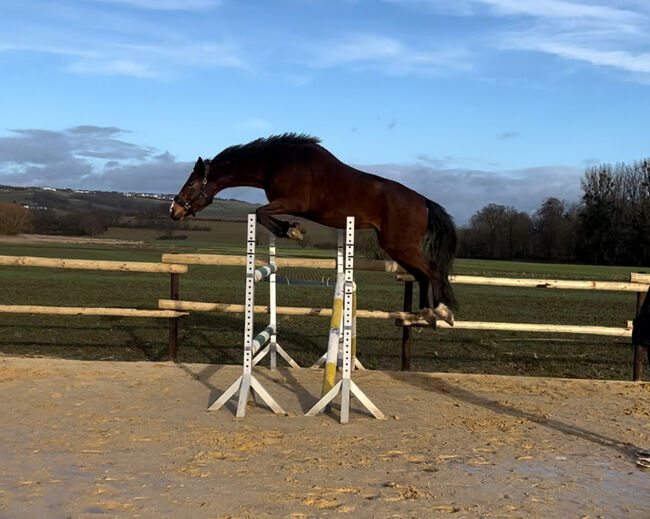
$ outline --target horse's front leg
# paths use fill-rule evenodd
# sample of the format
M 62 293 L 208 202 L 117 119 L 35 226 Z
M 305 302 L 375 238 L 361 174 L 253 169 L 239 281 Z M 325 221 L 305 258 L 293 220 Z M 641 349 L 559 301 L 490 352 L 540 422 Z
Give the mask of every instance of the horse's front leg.
M 294 222 L 289 222 L 275 218 L 271 215 L 280 214 L 286 214 L 293 211 L 278 199 L 264 206 L 259 207 L 256 211 L 257 221 L 271 232 L 277 237 L 286 238 L 297 240 L 303 240 L 304 229 L 300 228 L 298 224 Z

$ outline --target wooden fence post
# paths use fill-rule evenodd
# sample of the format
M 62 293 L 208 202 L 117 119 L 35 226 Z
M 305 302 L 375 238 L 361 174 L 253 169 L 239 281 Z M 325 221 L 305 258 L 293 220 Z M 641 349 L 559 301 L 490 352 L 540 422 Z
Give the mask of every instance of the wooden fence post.
M 169 325 L 169 360 L 175 362 L 177 361 L 177 351 L 178 329 L 178 318 L 170 318 Z M 179 274 L 175 273 L 171 273 L 171 281 L 170 298 L 173 300 L 179 300 Z
M 650 362 L 650 349 L 638 344 L 633 344 L 634 349 L 633 372 L 633 381 L 641 381 L 643 374 L 643 357 L 647 350 L 649 364 Z M 637 299 L 635 316 L 638 316 L 646 297 L 646 292 L 637 292 Z
M 412 338 L 411 337 L 411 326 L 402 326 L 402 345 L 401 368 L 402 371 L 410 371 L 411 349 Z M 411 313 L 412 309 L 413 287 L 414 281 L 405 281 L 404 290 L 403 311 L 407 313 Z

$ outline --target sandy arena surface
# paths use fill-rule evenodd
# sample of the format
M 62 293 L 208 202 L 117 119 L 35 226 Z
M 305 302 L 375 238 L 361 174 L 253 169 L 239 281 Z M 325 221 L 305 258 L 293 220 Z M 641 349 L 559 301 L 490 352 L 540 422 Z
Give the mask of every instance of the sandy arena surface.
M 290 414 L 282 417 L 251 403 L 245 419 L 233 418 L 234 405 L 211 413 L 205 408 L 241 374 L 240 366 L 91 362 L 1 357 L 0 362 L 0 518 L 288 518 L 335 517 L 374 518 L 498 517 L 517 518 L 650 518 L 650 470 L 635 467 L 635 450 L 650 447 L 650 384 L 430 373 L 354 372 L 353 379 L 389 418 L 375 421 L 354 402 L 350 425 L 340 425 L 333 415 L 303 416 L 320 390 L 321 372 L 308 369 L 257 370 L 259 380 Z

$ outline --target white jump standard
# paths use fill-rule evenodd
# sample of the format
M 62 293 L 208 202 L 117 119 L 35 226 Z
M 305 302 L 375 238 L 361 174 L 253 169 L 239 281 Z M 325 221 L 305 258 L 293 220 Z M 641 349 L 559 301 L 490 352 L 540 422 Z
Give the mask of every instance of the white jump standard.
M 341 408 L 340 423 L 349 423 L 350 392 L 358 399 L 375 418 L 384 419 L 384 415 L 360 389 L 351 379 L 352 363 L 352 342 L 354 314 L 353 310 L 354 288 L 353 270 L 354 256 L 354 217 L 347 217 L 346 222 L 344 263 L 343 314 L 343 343 L 342 378 L 307 412 L 305 416 L 314 416 L 324 409 L 341 392 Z M 330 336 L 330 343 L 328 347 L 328 365 L 333 361 L 335 370 L 336 360 L 332 359 L 329 348 L 330 344 L 338 352 L 338 339 L 335 343 Z M 326 368 L 324 375 L 326 379 L 332 372 Z
M 243 369 L 243 374 L 210 406 L 208 410 L 216 410 L 220 408 L 239 390 L 239 399 L 236 414 L 240 418 L 245 416 L 249 393 L 251 389 L 260 396 L 265 403 L 276 413 L 285 415 L 285 412 L 277 402 L 262 386 L 252 373 L 252 368 L 255 363 L 253 356 L 258 350 L 275 339 L 277 328 L 275 308 L 275 283 L 271 283 L 270 304 L 270 324 L 259 334 L 253 339 L 253 327 L 255 283 L 275 274 L 275 248 L 272 236 L 270 240 L 269 254 L 270 264 L 255 270 L 255 239 L 256 223 L 255 214 L 248 215 L 247 228 L 246 285 Z M 279 345 L 275 344 L 276 348 L 261 351 L 256 360 L 264 356 L 265 351 L 271 351 L 272 363 L 275 363 L 274 351 L 280 351 Z

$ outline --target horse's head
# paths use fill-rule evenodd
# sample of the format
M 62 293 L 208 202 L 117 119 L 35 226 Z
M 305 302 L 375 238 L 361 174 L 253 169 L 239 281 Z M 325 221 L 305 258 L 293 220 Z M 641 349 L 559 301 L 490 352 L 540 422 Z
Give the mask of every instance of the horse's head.
M 174 198 L 170 208 L 170 214 L 172 219 L 177 220 L 181 220 L 189 214 L 194 216 L 199 211 L 211 203 L 216 191 L 213 185 L 209 187 L 210 161 L 199 158 L 195 164 L 191 174 L 179 193 Z

